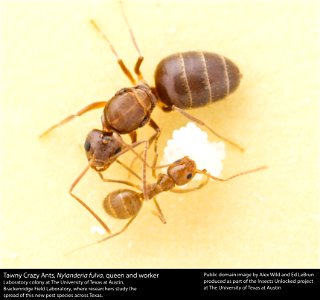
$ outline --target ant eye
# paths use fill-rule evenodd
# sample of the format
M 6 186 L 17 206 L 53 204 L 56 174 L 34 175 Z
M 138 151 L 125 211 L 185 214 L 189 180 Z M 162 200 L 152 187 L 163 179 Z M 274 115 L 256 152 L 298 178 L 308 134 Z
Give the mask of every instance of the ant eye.
M 87 139 L 84 144 L 85 151 L 88 152 L 90 151 L 91 145 L 89 141 Z
M 187 175 L 187 179 L 191 179 L 192 177 L 192 173 L 190 173 Z
M 119 147 L 115 150 L 115 154 L 119 153 L 121 151 L 121 147 Z

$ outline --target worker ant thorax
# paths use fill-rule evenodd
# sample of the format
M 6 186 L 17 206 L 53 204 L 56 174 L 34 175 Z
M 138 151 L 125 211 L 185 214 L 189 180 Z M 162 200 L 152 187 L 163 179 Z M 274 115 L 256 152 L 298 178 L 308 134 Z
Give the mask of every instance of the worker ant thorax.
M 152 184 L 147 184 L 146 189 L 146 193 L 149 199 L 153 198 L 153 197 L 162 192 L 171 190 L 177 185 L 179 186 L 187 184 L 191 181 L 197 172 L 196 165 L 194 161 L 187 157 L 183 157 L 183 158 L 176 161 L 171 164 L 170 165 L 167 170 L 167 174 L 162 173 L 158 174 L 157 182 Z

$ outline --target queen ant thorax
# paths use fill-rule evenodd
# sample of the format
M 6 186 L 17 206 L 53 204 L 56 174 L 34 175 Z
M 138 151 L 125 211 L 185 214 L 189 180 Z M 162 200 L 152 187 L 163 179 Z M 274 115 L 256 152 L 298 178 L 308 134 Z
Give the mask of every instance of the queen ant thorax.
M 129 134 L 133 144 L 137 139 L 137 129 L 147 124 L 153 128 L 159 134 L 160 128 L 151 117 L 152 112 L 157 104 L 165 112 L 174 110 L 212 132 L 213 134 L 242 151 L 242 147 L 219 134 L 203 122 L 187 113 L 186 109 L 205 106 L 213 102 L 224 98 L 237 89 L 242 76 L 238 68 L 232 61 L 225 57 L 214 53 L 199 51 L 192 51 L 173 54 L 160 61 L 155 70 L 155 86 L 151 87 L 145 80 L 140 70 L 144 58 L 141 53 L 121 2 L 120 3 L 122 15 L 128 27 L 133 44 L 138 54 L 138 58 L 134 67 L 135 79 L 107 37 L 102 31 L 94 20 L 90 20 L 93 27 L 109 45 L 121 69 L 133 86 L 121 89 L 108 101 L 93 102 L 74 114 L 70 115 L 41 134 L 41 138 L 54 129 L 92 110 L 103 108 L 102 120 L 102 129 L 107 132 L 115 132 L 119 134 Z

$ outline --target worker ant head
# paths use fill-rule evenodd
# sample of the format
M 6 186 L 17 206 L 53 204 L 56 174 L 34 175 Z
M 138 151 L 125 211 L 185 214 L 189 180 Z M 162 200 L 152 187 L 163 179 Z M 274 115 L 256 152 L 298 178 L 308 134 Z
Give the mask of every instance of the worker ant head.
M 176 185 L 184 185 L 188 183 L 192 180 L 195 175 L 197 170 L 196 167 L 196 163 L 192 160 L 186 156 L 176 161 L 169 166 L 167 170 L 167 174 L 173 179 Z
M 88 160 L 90 163 L 91 167 L 98 171 L 102 171 L 108 168 L 112 162 L 116 159 L 116 155 L 122 150 L 123 144 L 121 137 L 117 133 L 111 132 L 103 131 L 95 129 L 90 131 L 86 138 L 84 146 Z

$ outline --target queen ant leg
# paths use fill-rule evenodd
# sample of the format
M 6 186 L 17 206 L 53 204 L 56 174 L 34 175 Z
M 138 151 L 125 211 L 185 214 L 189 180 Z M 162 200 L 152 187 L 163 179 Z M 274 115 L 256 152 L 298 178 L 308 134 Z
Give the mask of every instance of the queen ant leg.
M 137 132 L 135 131 L 133 131 L 129 133 L 130 138 L 132 143 L 135 143 L 137 140 Z
M 150 119 L 149 125 L 157 132 L 157 134 L 154 138 L 154 158 L 152 166 L 152 175 L 155 179 L 156 177 L 155 167 L 157 162 L 158 156 L 158 149 L 157 145 L 158 141 L 159 138 L 161 133 L 161 129 L 159 127 L 155 122 L 153 119 Z M 153 140 L 149 142 L 152 143 L 153 141 Z
M 161 107 L 162 110 L 166 112 L 168 112 L 174 110 L 178 112 L 184 116 L 185 117 L 201 126 L 205 127 L 207 129 L 216 136 L 222 140 L 226 142 L 236 148 L 242 152 L 244 151 L 244 148 L 239 145 L 236 143 L 224 137 L 220 134 L 215 131 L 204 122 L 188 113 L 184 110 L 176 106 L 173 105 L 169 107 Z
M 81 109 L 81 110 L 74 114 L 68 116 L 64 119 L 58 123 L 52 126 L 44 132 L 39 136 L 41 138 L 48 134 L 48 133 L 54 129 L 67 123 L 74 119 L 75 117 L 79 117 L 88 112 L 92 110 L 98 109 L 103 107 L 105 106 L 107 102 L 105 101 L 102 101 L 98 102 L 94 102 Z
M 150 147 L 153 142 L 154 144 L 154 151 L 155 155 L 154 160 L 151 166 L 152 170 L 152 174 L 154 178 L 156 177 L 155 174 L 155 170 L 154 170 L 158 156 L 158 152 L 157 143 L 159 138 L 161 134 L 161 129 L 156 123 L 153 119 L 150 119 L 149 124 L 149 126 L 153 128 L 156 132 L 148 140 L 149 145 Z M 133 169 L 133 167 L 136 161 L 143 153 L 143 151 L 138 154 L 139 153 L 136 153 L 136 157 L 131 161 L 130 168 Z M 129 172 L 128 177 L 130 180 L 131 175 Z M 146 165 L 149 167 L 150 167 L 148 164 Z

